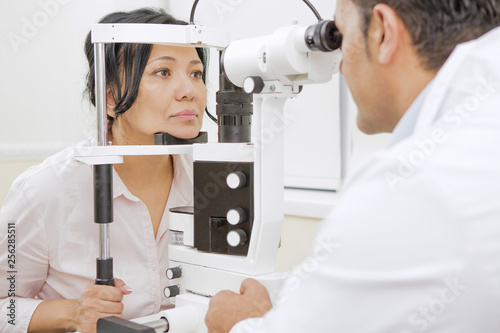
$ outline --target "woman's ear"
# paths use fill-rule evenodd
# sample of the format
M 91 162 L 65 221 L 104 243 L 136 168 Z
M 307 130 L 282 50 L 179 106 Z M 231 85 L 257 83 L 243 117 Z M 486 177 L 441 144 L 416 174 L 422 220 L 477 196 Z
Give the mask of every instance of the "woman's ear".
M 106 96 L 106 111 L 107 115 L 113 118 L 115 118 L 115 114 L 114 109 L 116 107 L 116 103 L 113 97 L 113 95 L 110 89 L 108 88 L 107 87 Z

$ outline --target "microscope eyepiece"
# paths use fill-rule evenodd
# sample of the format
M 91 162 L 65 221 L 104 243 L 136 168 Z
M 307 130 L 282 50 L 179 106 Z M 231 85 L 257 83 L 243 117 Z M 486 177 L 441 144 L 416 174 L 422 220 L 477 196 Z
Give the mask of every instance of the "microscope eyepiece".
M 342 35 L 336 26 L 335 22 L 330 20 L 321 20 L 318 24 L 310 26 L 306 31 L 305 35 L 305 39 L 306 43 L 311 50 L 316 51 L 331 52 L 336 50 L 340 48 L 342 44 Z
M 321 83 L 330 81 L 333 74 L 337 74 L 342 54 L 340 49 L 342 42 L 342 36 L 334 21 L 320 21 L 316 24 L 311 26 L 292 25 L 279 28 L 271 34 L 255 38 L 236 40 L 230 43 L 224 51 L 221 60 L 224 76 L 228 82 L 222 81 L 221 91 L 234 90 L 234 87 L 244 87 L 246 92 L 261 93 L 264 86 L 262 82 L 278 80 L 289 85 L 302 85 L 312 83 Z M 223 111 L 224 106 L 219 110 L 229 116 L 234 116 L 235 112 Z M 229 100 L 221 98 L 222 104 L 228 104 Z M 235 85 L 230 87 L 230 83 Z

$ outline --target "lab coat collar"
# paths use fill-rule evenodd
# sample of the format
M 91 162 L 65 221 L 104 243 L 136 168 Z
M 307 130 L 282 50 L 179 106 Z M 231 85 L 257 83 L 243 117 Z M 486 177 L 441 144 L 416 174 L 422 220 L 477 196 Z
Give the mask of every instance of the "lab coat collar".
M 443 66 L 439 71 L 434 79 L 427 95 L 415 127 L 414 134 L 420 134 L 428 131 L 433 124 L 443 116 L 443 104 L 450 90 L 452 90 L 454 82 L 462 75 L 461 70 L 474 66 L 486 66 L 481 61 L 481 57 L 493 57 L 497 60 L 500 53 L 500 27 L 494 29 L 477 39 L 458 45 Z M 490 71 L 494 68 L 482 68 L 486 71 Z M 468 82 L 474 85 L 473 79 Z

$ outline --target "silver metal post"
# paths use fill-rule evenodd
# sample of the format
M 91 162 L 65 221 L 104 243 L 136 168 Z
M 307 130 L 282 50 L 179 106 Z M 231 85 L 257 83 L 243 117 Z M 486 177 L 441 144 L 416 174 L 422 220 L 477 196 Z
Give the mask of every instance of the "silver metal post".
M 105 43 L 94 43 L 95 69 L 95 91 L 97 115 L 97 122 L 98 126 L 97 133 L 98 146 L 106 146 L 107 140 L 106 94 L 105 57 Z M 99 259 L 105 259 L 109 258 L 110 249 L 109 240 L 109 224 L 105 223 L 100 223 L 100 254 Z
M 106 84 L 105 61 L 105 43 L 94 43 L 95 68 L 95 72 L 96 104 L 97 112 L 98 130 L 97 137 L 99 146 L 105 146 L 107 142 L 107 124 L 106 101 Z
M 99 230 L 99 242 L 100 246 L 99 253 L 99 259 L 106 259 L 110 258 L 110 252 L 109 231 L 109 224 L 105 223 L 101 223 L 103 224 L 99 224 L 100 229 Z
M 93 171 L 94 175 L 94 206 L 95 222 L 99 224 L 99 257 L 96 261 L 96 283 L 103 285 L 114 285 L 113 272 L 113 260 L 110 256 L 109 225 L 113 220 L 112 191 L 112 164 L 106 164 L 104 165 L 94 165 Z M 107 142 L 106 82 L 105 59 L 105 43 L 94 43 L 94 50 L 95 82 L 95 94 L 98 126 L 97 131 L 97 142 L 98 146 L 106 146 Z

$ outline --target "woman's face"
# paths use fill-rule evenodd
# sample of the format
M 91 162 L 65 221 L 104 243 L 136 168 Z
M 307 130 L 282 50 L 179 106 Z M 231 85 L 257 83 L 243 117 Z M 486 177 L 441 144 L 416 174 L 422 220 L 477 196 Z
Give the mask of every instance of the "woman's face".
M 132 107 L 124 113 L 118 116 L 113 125 L 113 138 L 118 136 L 127 144 L 154 144 L 154 134 L 158 132 L 166 132 L 176 137 L 184 139 L 194 138 L 198 135 L 202 125 L 204 111 L 206 106 L 207 90 L 202 78 L 204 68 L 195 48 L 163 45 L 153 45 L 152 50 L 140 83 L 137 99 Z

